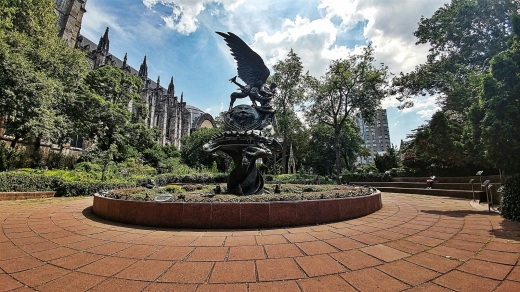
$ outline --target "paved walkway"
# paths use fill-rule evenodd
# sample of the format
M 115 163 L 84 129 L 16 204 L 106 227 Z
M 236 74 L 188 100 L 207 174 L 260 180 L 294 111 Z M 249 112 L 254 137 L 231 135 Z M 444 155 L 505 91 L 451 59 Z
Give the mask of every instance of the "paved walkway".
M 0 202 L 0 220 L 2 224 L 0 235 L 0 290 L 83 291 L 155 291 L 160 290 L 177 291 L 402 291 L 520 291 L 520 224 L 505 220 L 496 214 L 474 210 L 467 200 L 400 194 L 383 194 L 383 209 L 367 217 L 333 224 L 296 228 L 262 230 L 230 231 L 154 229 L 117 224 L 99 219 L 91 213 L 92 198 L 60 198 L 31 201 Z

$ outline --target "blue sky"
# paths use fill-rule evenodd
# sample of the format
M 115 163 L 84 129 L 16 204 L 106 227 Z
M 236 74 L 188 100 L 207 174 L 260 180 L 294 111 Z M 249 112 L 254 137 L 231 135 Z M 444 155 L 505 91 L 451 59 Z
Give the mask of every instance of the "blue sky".
M 421 16 L 429 17 L 448 0 L 247 0 L 88 0 L 80 33 L 96 43 L 106 27 L 110 27 L 110 53 L 121 58 L 128 52 L 128 64 L 138 69 L 146 54 L 149 78 L 155 81 L 159 75 L 164 87 L 173 75 L 177 95 L 184 93 L 185 102 L 215 115 L 229 107 L 229 94 L 237 89 L 227 80 L 236 75 L 236 66 L 223 40 L 214 31 L 230 31 L 238 35 L 258 53 L 269 67 L 285 57 L 291 48 L 300 56 L 305 70 L 315 77 L 322 76 L 331 60 L 347 57 L 349 53 L 360 52 L 363 46 L 370 42 L 376 47 L 376 64 L 385 63 L 391 73 L 409 72 L 426 60 L 429 45 L 415 45 L 416 40 L 413 35 Z M 390 96 L 381 104 L 388 112 L 391 142 L 399 146 L 400 140 L 431 117 L 438 108 L 434 96 L 416 98 L 415 107 L 401 111 L 397 109 L 399 102 Z

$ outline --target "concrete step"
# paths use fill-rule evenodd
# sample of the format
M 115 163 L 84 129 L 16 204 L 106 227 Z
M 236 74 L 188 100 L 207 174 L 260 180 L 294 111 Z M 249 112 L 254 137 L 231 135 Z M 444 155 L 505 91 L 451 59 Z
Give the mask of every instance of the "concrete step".
M 458 198 L 473 199 L 473 192 L 470 190 L 459 190 L 437 189 L 427 189 L 423 187 L 421 188 L 410 188 L 388 187 L 383 187 L 373 186 L 382 192 L 402 193 L 417 194 L 421 194 L 435 196 L 455 197 Z M 483 191 L 474 191 L 475 199 L 482 201 L 486 201 L 486 193 Z M 364 184 L 365 185 L 374 186 L 369 183 Z
M 426 188 L 426 181 L 422 182 L 353 182 L 350 184 L 363 185 L 368 185 L 376 187 L 387 187 L 410 188 Z M 475 183 L 471 184 L 467 183 L 443 183 L 437 182 L 439 183 L 433 183 L 433 188 L 435 189 L 456 190 L 481 191 L 481 183 Z
M 440 183 L 469 183 L 470 180 L 473 179 L 475 184 L 476 183 L 480 184 L 481 181 L 489 180 L 493 183 L 501 183 L 501 177 L 497 175 L 492 175 L 488 176 L 481 176 L 483 177 L 478 176 L 456 177 L 437 177 L 436 180 Z M 425 183 L 429 177 L 396 177 L 391 180 L 394 182 L 412 182 Z

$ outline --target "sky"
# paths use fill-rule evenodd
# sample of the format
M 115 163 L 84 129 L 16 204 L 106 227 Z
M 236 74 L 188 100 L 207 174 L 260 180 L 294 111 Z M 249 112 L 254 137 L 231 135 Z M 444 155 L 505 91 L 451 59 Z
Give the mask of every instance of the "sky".
M 109 26 L 110 53 L 121 59 L 128 52 L 128 63 L 137 70 L 147 55 L 148 77 L 155 81 L 159 75 L 163 84 L 173 76 L 177 96 L 184 92 L 184 99 L 188 104 L 199 108 L 215 116 L 229 107 L 229 95 L 238 88 L 227 80 L 236 75 L 236 65 L 225 42 L 215 31 L 232 32 L 240 37 L 261 56 L 270 70 L 277 61 L 285 59 L 291 48 L 301 59 L 305 71 L 316 77 L 323 76 L 331 61 L 361 52 L 368 43 L 372 43 L 375 49 L 375 64 L 384 63 L 392 74 L 406 73 L 411 71 L 418 65 L 425 62 L 429 48 L 428 44 L 416 45 L 415 31 L 422 16 L 428 17 L 450 0 L 231 0 L 88 0 L 80 33 L 95 43 Z M 435 96 L 416 97 L 414 107 L 398 111 L 399 102 L 393 97 L 383 99 L 382 108 L 387 109 L 391 143 L 398 145 L 412 130 L 425 123 L 438 108 Z

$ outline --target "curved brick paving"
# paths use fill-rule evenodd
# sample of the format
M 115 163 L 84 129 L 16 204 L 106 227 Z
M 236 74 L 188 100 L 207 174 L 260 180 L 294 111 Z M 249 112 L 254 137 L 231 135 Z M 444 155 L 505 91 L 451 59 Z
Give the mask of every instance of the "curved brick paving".
M 91 213 L 92 198 L 58 198 L 33 201 L 0 202 L 0 218 L 2 225 L 0 236 L 0 290 L 83 291 L 139 291 L 143 290 L 194 291 L 397 291 L 411 289 L 408 291 L 520 291 L 520 224 L 505 220 L 497 215 L 472 209 L 467 200 L 400 194 L 383 194 L 383 209 L 367 217 L 333 224 L 282 229 L 234 231 L 153 229 L 117 224 L 101 220 Z

